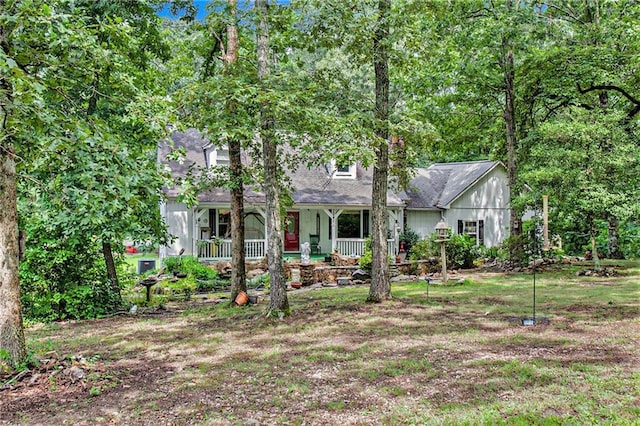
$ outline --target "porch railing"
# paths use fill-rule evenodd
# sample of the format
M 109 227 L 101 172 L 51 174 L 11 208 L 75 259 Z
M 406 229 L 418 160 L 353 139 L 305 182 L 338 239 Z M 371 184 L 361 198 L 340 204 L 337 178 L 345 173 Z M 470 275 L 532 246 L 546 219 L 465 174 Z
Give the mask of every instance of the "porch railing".
M 211 240 L 198 240 L 197 244 L 198 250 L 198 257 L 203 260 L 210 259 L 228 259 L 232 258 L 231 240 L 219 240 L 215 241 Z M 245 255 L 246 259 L 259 259 L 264 257 L 266 253 L 265 248 L 267 242 L 263 239 L 252 239 L 244 241 Z
M 344 238 L 336 239 L 336 248 L 341 254 L 349 256 L 353 255 L 358 256 L 363 256 L 365 249 L 365 240 L 357 238 L 350 239 Z M 388 254 L 391 256 L 395 256 L 397 252 L 397 245 L 396 241 L 392 239 L 388 239 L 387 244 Z
M 197 240 L 198 258 L 202 260 L 215 259 L 230 259 L 232 255 L 231 244 L 231 240 Z M 344 238 L 336 240 L 336 248 L 341 254 L 350 256 L 351 255 L 360 256 L 364 254 L 365 243 L 365 239 L 347 239 Z M 262 239 L 252 239 L 250 240 L 245 240 L 245 257 L 248 259 L 260 259 L 264 257 L 266 253 L 266 240 Z M 392 239 L 387 239 L 388 255 L 395 256 L 397 252 L 397 242 Z

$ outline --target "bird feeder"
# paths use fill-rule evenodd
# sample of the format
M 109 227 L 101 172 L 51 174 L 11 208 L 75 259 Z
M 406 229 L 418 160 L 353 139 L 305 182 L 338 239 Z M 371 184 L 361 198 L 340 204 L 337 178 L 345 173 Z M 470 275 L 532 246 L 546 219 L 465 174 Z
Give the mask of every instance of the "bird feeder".
M 441 245 L 441 252 L 442 274 L 442 282 L 445 283 L 447 282 L 446 259 L 446 252 L 445 243 L 449 238 L 449 228 L 444 220 L 441 219 L 436 225 L 435 228 L 437 240 Z
M 443 221 L 445 220 L 441 220 L 436 224 L 435 228 L 436 234 L 439 242 L 443 242 L 448 240 L 449 234 L 449 228 L 445 222 Z

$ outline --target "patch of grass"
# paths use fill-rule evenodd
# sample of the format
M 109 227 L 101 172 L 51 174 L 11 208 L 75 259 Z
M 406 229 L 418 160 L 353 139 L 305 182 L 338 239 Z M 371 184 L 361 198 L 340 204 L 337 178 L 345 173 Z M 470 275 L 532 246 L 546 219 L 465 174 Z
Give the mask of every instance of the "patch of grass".
M 346 404 L 344 400 L 336 400 L 334 401 L 330 401 L 326 403 L 326 406 L 327 410 L 332 411 L 341 411 L 345 409 L 346 408 Z

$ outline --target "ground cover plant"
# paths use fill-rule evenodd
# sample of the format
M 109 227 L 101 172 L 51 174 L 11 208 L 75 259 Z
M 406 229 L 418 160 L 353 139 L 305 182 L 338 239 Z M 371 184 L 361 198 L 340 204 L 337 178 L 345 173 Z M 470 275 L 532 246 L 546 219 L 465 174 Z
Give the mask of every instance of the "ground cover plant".
M 41 363 L 19 378 L 5 379 L 0 391 L 0 421 L 17 424 L 391 424 L 634 424 L 640 417 L 640 263 L 623 261 L 607 264 L 617 272 L 613 277 L 579 277 L 576 272 L 594 265 L 557 265 L 535 274 L 538 326 L 520 326 L 519 318 L 531 315 L 533 273 L 513 274 L 463 271 L 448 285 L 431 284 L 427 295 L 425 282 L 396 283 L 392 288 L 393 299 L 383 304 L 365 304 L 368 286 L 352 286 L 315 290 L 297 290 L 289 295 L 293 315 L 281 320 L 266 319 L 267 302 L 240 308 L 196 300 L 167 305 L 163 311 L 152 310 L 97 320 L 63 322 L 26 329 L 29 348 Z

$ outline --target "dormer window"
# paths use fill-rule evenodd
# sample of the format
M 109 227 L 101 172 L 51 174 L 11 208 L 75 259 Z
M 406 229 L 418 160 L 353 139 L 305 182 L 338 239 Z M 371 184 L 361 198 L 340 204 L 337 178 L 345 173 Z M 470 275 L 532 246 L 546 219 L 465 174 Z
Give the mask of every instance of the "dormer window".
M 229 153 L 227 147 L 214 147 L 212 146 L 206 149 L 208 166 L 210 167 L 215 166 L 229 166 Z
M 336 160 L 331 160 L 330 169 L 330 175 L 332 178 L 343 179 L 356 179 L 356 164 L 345 165 L 343 164 L 337 164 Z

